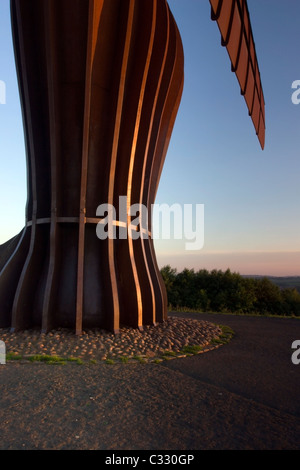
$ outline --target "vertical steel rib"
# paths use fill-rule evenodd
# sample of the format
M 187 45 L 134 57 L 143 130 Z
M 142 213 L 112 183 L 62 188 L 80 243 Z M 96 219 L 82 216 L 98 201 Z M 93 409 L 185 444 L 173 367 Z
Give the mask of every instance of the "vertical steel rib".
M 158 80 L 152 107 L 147 140 L 145 151 L 145 156 L 142 174 L 143 175 L 141 184 L 140 195 L 140 204 L 146 205 L 149 211 L 152 207 L 148 205 L 149 182 L 150 178 L 147 172 L 147 167 L 151 166 L 153 156 L 150 151 L 151 141 L 154 125 L 155 115 L 160 112 L 158 108 L 158 100 L 161 89 L 163 76 L 165 71 L 165 66 L 169 47 L 170 33 L 169 35 L 170 21 L 167 5 L 165 1 L 163 6 L 166 16 L 166 27 L 161 29 L 166 33 L 165 43 L 165 47 Z M 151 289 L 152 305 L 152 323 L 156 325 L 157 315 L 157 311 L 162 309 L 161 299 L 163 298 L 160 279 L 158 278 L 159 274 L 157 271 L 153 257 L 153 254 L 149 246 L 150 241 L 148 232 L 148 238 L 141 237 L 142 251 Z M 160 34 L 159 26 L 157 28 L 156 34 Z
M 184 78 L 183 71 L 183 54 L 181 40 L 175 22 L 170 21 L 172 16 L 168 6 L 168 11 L 169 27 L 168 56 L 166 62 L 163 79 L 164 85 L 168 90 L 163 94 L 161 103 L 159 123 L 152 159 L 151 170 L 149 178 L 150 183 L 147 201 L 147 207 L 151 208 L 155 201 L 157 189 L 162 169 L 180 101 L 183 88 L 183 82 Z M 162 305 L 159 313 L 156 320 L 160 322 L 165 320 L 167 316 L 167 294 L 160 273 L 155 253 L 154 245 L 152 239 L 150 239 L 149 246 L 149 257 L 151 257 L 158 282 L 160 294 L 156 296 L 161 298 Z M 149 228 L 152 232 L 152 221 L 150 217 L 149 224 Z
M 56 72 L 56 65 L 54 48 L 55 46 L 55 36 L 54 38 L 55 26 L 53 8 L 54 5 L 51 1 L 44 3 L 45 31 L 45 43 L 47 72 L 49 117 L 50 139 L 51 171 L 51 216 L 49 246 L 49 264 L 46 283 L 43 305 L 42 326 L 42 332 L 47 333 L 53 325 L 53 303 L 55 292 L 55 284 L 56 280 L 55 275 L 56 266 L 58 261 L 57 246 L 58 242 L 57 211 L 58 197 L 57 178 L 57 168 L 59 153 L 57 146 L 57 142 L 58 122 L 59 118 L 58 111 L 57 95 L 58 88 Z
M 149 125 L 149 130 L 145 150 L 145 156 L 143 164 L 139 204 L 144 206 L 144 193 L 149 185 L 146 186 L 147 166 L 151 160 L 150 145 L 158 99 L 159 91 L 160 91 L 164 68 L 166 60 L 169 42 L 169 22 L 167 19 L 166 23 L 167 27 L 162 29 L 166 34 L 165 46 L 161 64 L 160 64 L 160 71 L 158 80 L 153 101 Z M 152 314 L 151 323 L 155 325 L 156 321 L 157 304 L 159 301 L 156 293 L 159 288 L 159 282 L 156 277 L 156 272 L 153 268 L 153 260 L 147 255 L 146 243 L 149 243 L 149 230 L 147 238 L 141 237 L 142 252 L 151 290 L 152 306 Z M 159 26 L 157 23 L 156 34 L 160 34 Z M 167 12 L 167 4 L 163 5 L 165 12 Z M 156 15 L 158 15 L 157 8 L 157 3 L 156 6 Z M 147 223 L 147 227 L 145 227 L 148 231 L 148 220 Z
M 144 67 L 137 112 L 131 153 L 127 187 L 127 225 L 130 231 L 131 221 L 131 217 L 129 213 L 130 208 L 133 202 L 132 199 L 133 172 L 136 156 L 138 135 L 140 131 L 140 126 L 146 88 L 150 64 L 153 48 L 156 23 L 157 5 L 157 1 L 153 0 L 152 19 L 152 23 L 147 55 Z M 131 263 L 134 279 L 137 298 L 138 310 L 137 327 L 143 327 L 143 304 L 142 295 L 138 272 L 135 259 L 134 250 L 134 242 L 130 232 L 129 232 L 128 240 Z M 142 185 L 143 178 L 141 182 Z
M 89 0 L 89 18 L 87 44 L 86 71 L 84 104 L 85 102 L 83 125 L 83 140 L 82 157 L 81 180 L 80 206 L 79 223 L 78 261 L 77 276 L 76 305 L 76 334 L 79 335 L 82 333 L 83 319 L 83 289 L 85 245 L 86 202 L 89 146 L 89 137 L 91 106 L 91 93 L 92 71 L 93 60 L 94 40 L 94 29 L 99 26 L 95 23 L 95 0 Z M 101 7 L 103 6 L 103 1 Z
M 27 310 L 25 316 L 22 310 L 22 299 L 24 294 L 27 298 L 31 294 L 30 289 L 27 287 L 26 278 L 28 278 L 28 272 L 34 251 L 36 239 L 37 199 L 36 170 L 34 140 L 34 134 L 32 126 L 34 122 L 31 113 L 31 107 L 33 104 L 30 95 L 28 80 L 27 79 L 28 75 L 24 72 L 23 77 L 23 88 L 25 107 L 23 114 L 27 132 L 28 142 L 28 152 L 30 175 L 29 173 L 32 198 L 32 220 L 31 237 L 29 250 L 20 278 L 16 291 L 15 297 L 12 309 L 12 331 L 17 330 L 19 328 L 27 325 L 30 312 Z M 24 49 L 25 35 L 26 33 L 23 28 L 21 16 L 21 5 L 20 0 L 15 2 L 15 12 L 17 25 L 19 34 L 17 47 L 20 51 L 21 70 L 26 71 L 27 67 L 26 56 Z
M 118 94 L 117 106 L 114 129 L 112 150 L 110 167 L 108 197 L 108 204 L 114 205 L 114 189 L 116 168 L 119 142 L 124 97 L 126 77 L 133 27 L 133 23 L 135 4 L 135 0 L 130 0 L 129 3 L 127 25 L 126 35 L 123 56 Z M 108 256 L 109 268 L 113 301 L 113 330 L 118 331 L 120 327 L 120 304 L 117 278 L 116 273 L 115 259 L 114 240 L 111 238 L 108 239 Z

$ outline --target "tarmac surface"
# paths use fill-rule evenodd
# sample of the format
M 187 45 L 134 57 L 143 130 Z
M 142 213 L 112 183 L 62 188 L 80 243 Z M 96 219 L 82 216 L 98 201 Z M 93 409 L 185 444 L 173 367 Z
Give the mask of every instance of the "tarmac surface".
M 188 359 L 188 367 L 182 362 L 163 363 L 168 367 L 208 384 L 221 388 L 245 398 L 273 408 L 283 413 L 287 413 L 300 418 L 300 365 L 293 364 L 291 357 L 295 350 L 291 347 L 294 340 L 300 340 L 300 319 L 243 316 L 214 314 L 189 314 L 189 318 L 199 318 L 219 324 L 225 324 L 233 329 L 235 333 L 234 338 L 228 346 L 211 352 L 204 357 L 193 357 Z
M 112 364 L 82 365 L 70 364 L 62 365 L 10 363 L 0 367 L 0 414 L 1 430 L 0 449 L 81 450 L 126 451 L 145 450 L 300 450 L 300 366 L 292 363 L 292 342 L 300 338 L 300 319 L 295 319 L 178 313 L 180 317 L 198 318 L 231 327 L 236 334 L 229 343 L 207 353 L 185 358 L 177 358 L 157 364 Z

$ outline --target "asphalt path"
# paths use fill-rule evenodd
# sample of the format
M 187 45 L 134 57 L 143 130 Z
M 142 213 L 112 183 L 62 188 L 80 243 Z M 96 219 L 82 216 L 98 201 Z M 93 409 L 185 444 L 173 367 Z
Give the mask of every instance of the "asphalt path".
M 166 450 L 300 450 L 300 366 L 292 363 L 292 343 L 300 338 L 300 320 L 294 319 L 181 313 L 176 314 L 231 327 L 235 334 L 229 343 L 209 352 L 186 358 L 177 358 L 158 364 L 113 364 L 51 366 L 46 364 L 11 363 L 0 367 L 0 450 L 99 450 L 108 451 Z
M 204 383 L 210 384 L 261 404 L 266 405 L 283 413 L 290 414 L 296 417 L 300 417 L 300 365 L 295 365 L 291 358 L 293 353 L 292 344 L 295 340 L 300 340 L 300 319 L 267 317 L 241 316 L 235 315 L 187 313 L 172 313 L 172 315 L 186 316 L 191 318 L 207 320 L 217 324 L 227 325 L 234 330 L 234 336 L 229 344 L 204 355 L 193 356 L 184 361 L 175 361 L 165 362 L 164 366 L 170 369 L 178 371 Z

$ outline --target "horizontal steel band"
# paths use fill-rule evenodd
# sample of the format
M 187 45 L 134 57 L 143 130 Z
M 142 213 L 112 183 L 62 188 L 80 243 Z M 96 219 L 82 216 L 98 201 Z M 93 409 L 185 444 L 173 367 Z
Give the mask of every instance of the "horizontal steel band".
M 36 225 L 51 224 L 52 220 L 59 224 L 64 223 L 68 223 L 79 224 L 79 217 L 57 217 L 56 219 L 46 218 L 42 218 L 35 221 Z M 107 224 L 107 218 L 90 218 L 88 217 L 84 219 L 84 224 Z M 146 229 L 139 226 L 134 225 L 130 224 L 128 228 L 133 231 L 139 231 L 144 234 L 148 234 L 149 238 L 152 236 L 151 232 Z M 113 226 L 127 228 L 127 223 L 123 221 L 113 220 L 112 222 Z M 26 223 L 26 227 L 30 227 L 34 224 L 32 220 Z

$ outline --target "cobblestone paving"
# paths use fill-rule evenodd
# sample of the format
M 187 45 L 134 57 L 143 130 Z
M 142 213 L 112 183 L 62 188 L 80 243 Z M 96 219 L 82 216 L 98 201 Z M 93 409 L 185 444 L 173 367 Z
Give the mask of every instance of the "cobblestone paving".
M 179 318 L 169 318 L 166 322 L 153 326 L 146 326 L 142 331 L 131 328 L 122 328 L 119 334 L 115 335 L 104 330 L 85 330 L 81 336 L 76 336 L 72 331 L 64 329 L 53 330 L 47 334 L 42 334 L 37 330 L 29 330 L 13 333 L 8 329 L 0 329 L 0 340 L 5 341 L 7 358 L 12 361 L 15 355 L 18 359 L 27 360 L 36 354 L 36 359 L 42 355 L 62 358 L 71 360 L 76 359 L 84 361 L 119 361 L 123 362 L 136 361 L 144 362 L 164 360 L 191 354 L 206 352 L 218 346 L 218 339 L 222 333 L 221 327 L 210 322 Z

